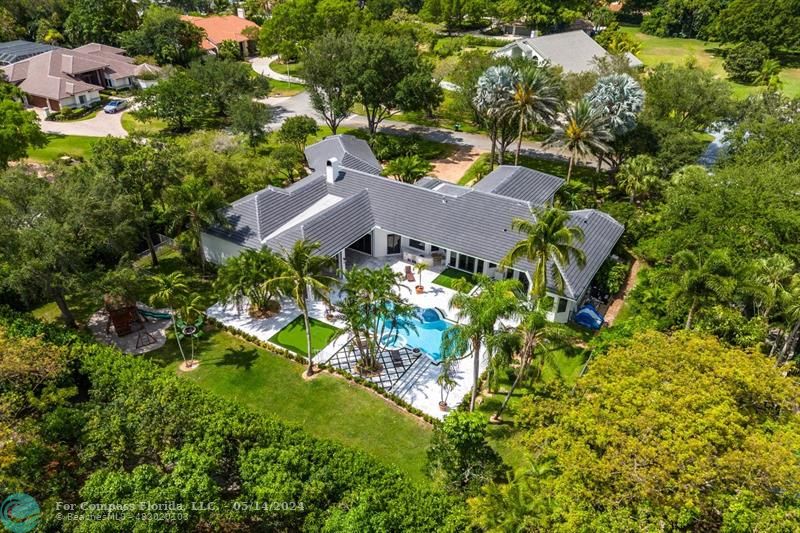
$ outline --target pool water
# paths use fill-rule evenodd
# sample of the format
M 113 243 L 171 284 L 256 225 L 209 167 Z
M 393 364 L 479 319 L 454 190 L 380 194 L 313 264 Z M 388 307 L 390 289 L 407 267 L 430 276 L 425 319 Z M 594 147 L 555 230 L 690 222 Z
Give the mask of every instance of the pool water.
M 451 328 L 452 324 L 443 319 L 441 313 L 434 309 L 417 309 L 415 316 L 405 319 L 399 319 L 395 330 L 383 336 L 381 340 L 384 345 L 390 348 L 418 348 L 437 364 L 442 359 L 441 350 L 442 336 L 447 329 Z M 388 323 L 385 329 L 389 329 Z

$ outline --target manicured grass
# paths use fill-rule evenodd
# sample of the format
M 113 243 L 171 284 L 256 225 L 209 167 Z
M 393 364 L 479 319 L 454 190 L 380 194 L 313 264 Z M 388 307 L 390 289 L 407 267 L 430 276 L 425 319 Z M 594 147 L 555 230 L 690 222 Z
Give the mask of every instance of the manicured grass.
M 520 439 L 522 432 L 513 425 L 515 410 L 522 398 L 536 393 L 530 385 L 530 380 L 525 380 L 515 391 L 502 417 L 503 422 L 489 425 L 489 443 L 514 470 L 523 471 L 530 467 L 529 450 Z M 567 386 L 572 386 L 577 380 L 586 361 L 587 353 L 578 347 L 565 346 L 547 351 L 540 379 L 546 383 L 560 378 Z M 488 417 L 496 413 L 503 401 L 515 377 L 511 371 L 500 376 L 498 386 L 494 394 L 487 394 L 476 410 Z M 532 372 L 536 374 L 541 363 L 541 357 L 532 364 Z
M 43 147 L 28 150 L 28 158 L 34 162 L 45 163 L 53 162 L 62 156 L 67 155 L 74 158 L 85 158 L 89 153 L 92 145 L 97 141 L 98 137 L 92 137 L 68 135 L 61 135 L 51 133 L 47 135 L 48 143 Z
M 280 346 L 300 355 L 307 356 L 307 340 L 303 317 L 299 316 L 268 340 L 270 342 Z M 330 343 L 332 338 L 340 331 L 333 326 L 312 318 L 309 319 L 311 334 L 311 342 L 312 352 L 317 353 L 323 349 Z
M 326 374 L 320 374 L 308 381 L 301 378 L 304 366 L 242 341 L 226 332 L 216 331 L 207 335 L 197 348 L 196 356 L 201 362 L 199 368 L 181 376 L 222 397 L 235 402 L 258 413 L 273 416 L 285 422 L 301 426 L 303 430 L 317 437 L 333 440 L 368 453 L 384 464 L 396 467 L 420 484 L 427 483 L 424 473 L 425 455 L 431 436 L 430 428 L 413 417 L 402 412 L 374 394 L 341 378 Z M 174 338 L 170 338 L 164 348 L 145 356 L 171 371 L 176 371 L 180 358 Z
M 271 79 L 269 80 L 270 88 L 270 96 L 293 96 L 302 92 L 305 90 L 305 85 Z
M 432 283 L 448 288 L 453 289 L 453 285 L 459 280 L 464 280 L 473 288 L 476 282 L 474 275 L 469 273 L 452 268 L 447 268 L 434 279 Z
M 299 78 L 303 78 L 302 73 L 304 67 L 303 63 L 299 61 L 295 62 L 286 63 L 280 60 L 272 63 L 272 70 L 280 74 L 283 74 Z
M 160 119 L 153 119 L 146 121 L 137 120 L 130 112 L 124 112 L 121 117 L 121 123 L 124 129 L 130 134 L 138 133 L 145 136 L 157 134 L 167 128 L 167 123 Z
M 727 81 L 727 74 L 724 70 L 722 52 L 720 45 L 695 39 L 671 38 L 662 38 L 642 33 L 637 26 L 624 26 L 623 30 L 633 35 L 641 44 L 641 51 L 637 56 L 647 66 L 651 67 L 661 63 L 669 63 L 683 65 L 690 58 L 695 58 L 698 67 L 711 71 L 716 76 Z M 800 95 L 800 68 L 784 68 L 779 75 L 783 83 L 783 91 L 786 95 L 795 97 Z M 751 94 L 761 91 L 764 87 L 745 85 L 728 80 L 736 97 L 743 98 Z

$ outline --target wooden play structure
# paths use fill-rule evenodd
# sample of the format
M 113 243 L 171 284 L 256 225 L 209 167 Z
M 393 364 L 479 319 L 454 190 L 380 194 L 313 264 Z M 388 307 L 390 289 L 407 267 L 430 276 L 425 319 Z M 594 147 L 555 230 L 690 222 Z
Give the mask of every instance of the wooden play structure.
M 122 337 L 136 332 L 138 335 L 136 345 L 137 349 L 156 343 L 158 341 L 145 329 L 144 325 L 147 320 L 140 312 L 134 300 L 117 295 L 109 294 L 104 295 L 104 306 L 108 316 L 108 320 L 106 326 L 106 333 L 109 333 L 112 324 L 118 337 Z

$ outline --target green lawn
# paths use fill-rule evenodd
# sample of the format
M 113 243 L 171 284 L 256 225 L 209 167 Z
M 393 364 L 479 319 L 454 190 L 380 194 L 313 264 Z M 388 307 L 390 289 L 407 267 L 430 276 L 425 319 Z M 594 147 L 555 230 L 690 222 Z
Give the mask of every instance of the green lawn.
M 34 162 L 45 163 L 53 162 L 62 156 L 67 155 L 74 158 L 84 158 L 88 155 L 92 145 L 97 141 L 98 137 L 92 137 L 68 135 L 62 135 L 51 133 L 47 134 L 48 143 L 43 147 L 28 150 L 28 158 Z
M 293 96 L 302 92 L 305 90 L 304 85 L 288 82 L 271 79 L 269 80 L 270 90 L 270 96 Z
M 425 456 L 431 434 L 429 427 L 370 392 L 341 378 L 323 373 L 308 382 L 302 378 L 303 366 L 242 341 L 225 332 L 211 332 L 199 345 L 195 356 L 202 362 L 195 371 L 181 375 L 213 393 L 242 405 L 258 413 L 273 416 L 283 421 L 300 426 L 313 436 L 333 440 L 366 452 L 384 464 L 397 467 L 420 485 L 427 482 L 424 472 Z M 164 348 L 146 355 L 148 358 L 171 371 L 176 371 L 180 358 L 174 338 L 170 338 Z
M 520 441 L 520 431 L 512 426 L 516 407 L 524 396 L 535 394 L 529 383 L 524 383 L 517 387 L 512 396 L 499 424 L 490 424 L 489 441 L 506 463 L 516 470 L 523 470 L 530 466 L 527 447 Z M 556 379 L 562 379 L 569 387 L 576 382 L 586 361 L 587 353 L 582 349 L 570 346 L 552 349 L 546 355 L 541 379 L 546 382 Z M 488 417 L 495 413 L 502 403 L 515 377 L 509 372 L 501 376 L 495 393 L 486 395 L 477 410 Z M 534 362 L 534 367 L 539 368 L 541 359 Z
M 696 61 L 698 66 L 708 70 L 721 79 L 727 79 L 727 74 L 723 67 L 723 58 L 718 44 L 694 39 L 672 38 L 662 38 L 642 33 L 637 26 L 626 26 L 622 29 L 634 36 L 641 44 L 641 51 L 637 56 L 648 66 L 654 66 L 660 63 L 670 63 L 682 65 L 692 56 Z M 784 68 L 779 76 L 783 82 L 783 92 L 789 96 L 795 97 L 800 96 L 800 68 Z M 763 87 L 744 85 L 728 80 L 736 97 L 742 98 L 764 89 Z
M 124 129 L 130 134 L 138 133 L 144 135 L 154 135 L 159 133 L 167 127 L 167 123 L 160 119 L 153 119 L 146 121 L 137 120 L 130 112 L 124 112 L 121 117 L 121 122 Z
M 302 62 L 298 61 L 286 63 L 281 60 L 271 63 L 272 70 L 280 74 L 283 74 L 299 78 L 303 78 L 302 73 L 304 66 Z
M 447 268 L 433 280 L 433 283 L 448 288 L 453 289 L 454 283 L 458 280 L 463 280 L 470 284 L 473 288 L 476 282 L 473 274 L 462 271 L 452 268 Z
M 269 342 L 287 349 L 295 353 L 303 356 L 307 356 L 307 342 L 303 316 L 299 316 L 268 340 Z M 330 343 L 332 338 L 340 331 L 333 326 L 318 320 L 310 318 L 311 338 L 312 352 L 317 353 Z

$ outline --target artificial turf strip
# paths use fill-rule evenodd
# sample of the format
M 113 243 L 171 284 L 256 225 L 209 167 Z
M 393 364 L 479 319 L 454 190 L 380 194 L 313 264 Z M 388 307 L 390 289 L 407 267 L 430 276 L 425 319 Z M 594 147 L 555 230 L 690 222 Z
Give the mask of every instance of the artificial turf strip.
M 461 279 L 466 280 L 473 288 L 476 282 L 474 275 L 469 273 L 452 268 L 447 268 L 433 280 L 433 283 L 447 288 L 454 289 L 453 285 L 455 281 Z
M 299 316 L 268 340 L 269 342 L 287 349 L 302 356 L 307 356 L 307 343 L 303 317 Z M 312 352 L 317 353 L 327 346 L 331 341 L 335 334 L 339 332 L 337 328 L 316 319 L 310 318 Z

